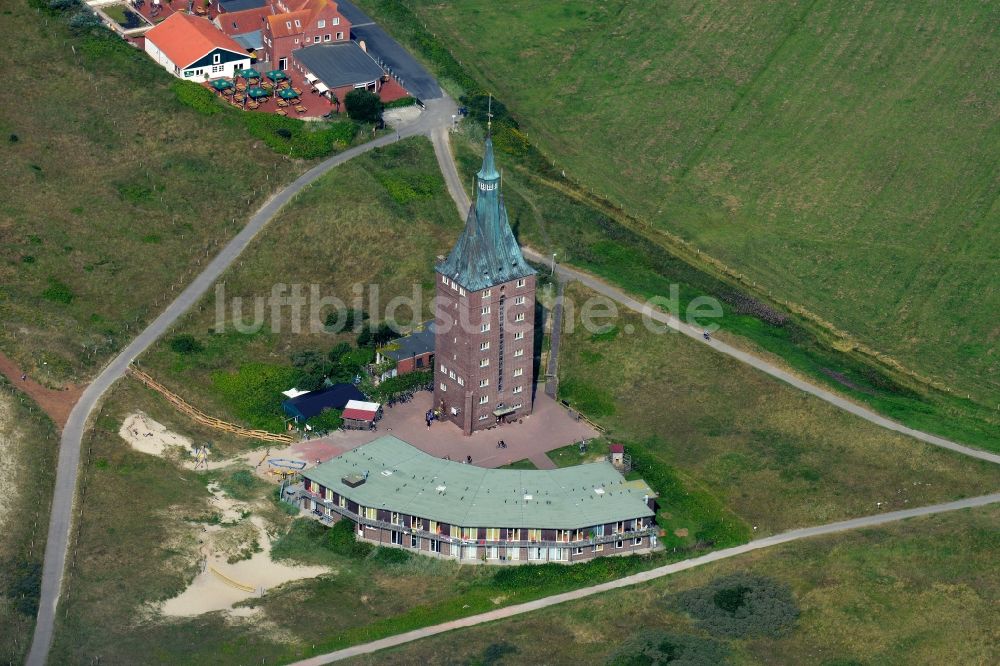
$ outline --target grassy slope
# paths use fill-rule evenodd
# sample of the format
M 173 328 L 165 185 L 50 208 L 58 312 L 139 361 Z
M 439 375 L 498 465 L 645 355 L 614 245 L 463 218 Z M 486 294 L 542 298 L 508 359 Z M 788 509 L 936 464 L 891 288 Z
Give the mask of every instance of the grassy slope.
M 897 525 L 796 543 L 677 574 L 653 583 L 593 597 L 517 618 L 454 632 L 366 658 L 355 659 L 352 663 L 443 664 L 481 661 L 485 646 L 503 641 L 519 648 L 502 663 L 602 663 L 618 644 L 641 628 L 659 628 L 675 634 L 704 635 L 688 618 L 666 608 L 663 601 L 675 593 L 702 585 L 719 576 L 741 570 L 772 577 L 789 584 L 802 612 L 796 629 L 782 638 L 758 638 L 727 641 L 735 664 L 839 664 L 990 663 L 995 661 L 996 604 L 1000 591 L 996 577 L 988 575 L 998 543 L 996 528 L 1000 510 L 991 508 L 911 520 Z
M 98 654 L 105 663 L 151 663 L 234 664 L 266 658 L 269 664 L 305 656 L 308 646 L 329 636 L 403 612 L 419 604 L 434 602 L 466 587 L 484 570 L 417 558 L 409 564 L 387 566 L 338 556 L 319 547 L 308 538 L 298 538 L 288 548 L 300 562 L 328 565 L 337 573 L 325 578 L 291 583 L 253 603 L 263 607 L 262 620 L 228 621 L 219 612 L 188 619 L 162 619 L 153 612 L 156 604 L 181 592 L 199 569 L 198 540 L 202 527 L 185 519 L 211 515 L 205 483 L 228 472 L 197 473 L 181 469 L 173 462 L 131 450 L 117 433 L 123 417 L 139 408 L 173 430 L 199 441 L 212 441 L 215 447 L 232 454 L 248 443 L 221 439 L 218 434 L 186 423 L 162 398 L 128 379 L 117 387 L 88 439 L 93 453 L 83 464 L 86 492 L 82 503 L 79 544 L 71 562 L 52 654 L 54 663 L 89 664 Z M 279 533 L 286 531 L 292 520 L 268 500 L 275 486 L 260 484 L 246 498 L 261 501 L 264 508 L 256 510 Z M 342 612 L 346 601 L 351 602 L 352 613 Z M 308 615 L 300 613 L 304 604 L 314 610 Z
M 29 647 L 37 608 L 41 566 L 46 539 L 51 490 L 53 485 L 59 434 L 50 420 L 26 397 L 18 392 L 0 375 L 0 472 L 4 491 L 0 503 L 0 579 L 0 661 L 20 664 Z
M 327 175 L 292 201 L 223 276 L 227 302 L 243 297 L 245 322 L 251 322 L 253 296 L 269 296 L 273 284 L 302 284 L 305 295 L 315 283 L 324 297 L 334 295 L 352 307 L 355 283 L 365 286 L 364 309 L 369 309 L 369 286 L 376 283 L 383 310 L 391 298 L 419 293 L 423 299 L 422 317 L 430 314 L 435 256 L 445 251 L 461 227 L 437 170 L 430 142 L 420 137 L 358 157 Z M 237 419 L 232 406 L 214 387 L 210 376 L 216 370 L 231 371 L 250 360 L 288 366 L 290 353 L 307 348 L 325 352 L 339 340 L 354 341 L 354 334 L 309 333 L 309 307 L 303 308 L 300 332 L 292 332 L 289 308 L 282 308 L 277 332 L 272 332 L 270 310 L 263 331 L 252 335 L 237 334 L 232 325 L 232 309 L 228 310 L 225 335 L 210 333 L 215 327 L 215 295 L 213 290 L 141 361 L 157 378 L 201 408 L 222 418 Z M 200 354 L 183 356 L 171 351 L 166 341 L 181 332 L 190 333 L 206 346 Z M 411 198 L 400 186 L 425 186 L 425 193 Z M 413 316 L 407 308 L 400 308 L 396 316 L 405 319 Z M 321 311 L 321 322 L 330 309 Z
M 62 18 L 39 15 L 19 2 L 4 5 L 5 31 L 21 36 L 19 47 L 0 52 L 0 74 L 17 99 L 0 107 L 0 128 L 5 180 L 0 207 L 0 348 L 39 376 L 54 382 L 83 378 L 135 333 L 136 326 L 164 307 L 167 298 L 190 280 L 215 244 L 234 235 L 247 216 L 278 184 L 297 176 L 303 165 L 275 154 L 251 136 L 232 113 L 205 117 L 178 102 L 169 85 L 176 80 L 142 53 L 114 39 L 84 39 L 68 35 Z M 48 292 L 54 280 L 68 288 Z M 59 300 L 60 293 L 72 298 L 68 303 Z
M 902 508 L 990 492 L 1000 483 L 1000 473 L 993 464 L 968 459 L 881 429 L 711 351 L 682 335 L 649 333 L 638 315 L 622 315 L 613 333 L 595 336 L 578 325 L 573 333 L 564 335 L 560 355 L 560 395 L 608 428 L 608 438 L 624 440 L 702 483 L 742 519 L 758 527 L 757 535 L 879 511 Z M 566 292 L 579 307 L 593 293 L 573 285 Z
M 769 4 L 675 3 L 665 6 L 637 2 L 585 3 L 436 3 L 418 3 L 418 13 L 472 71 L 507 100 L 530 136 L 572 177 L 642 217 L 678 233 L 780 295 L 801 304 L 867 344 L 994 406 L 1000 393 L 996 328 L 990 314 L 1000 308 L 995 284 L 998 131 L 997 80 L 988 54 L 997 49 L 996 7 L 975 2 L 844 5 L 830 2 Z M 493 38 L 502 23 L 504 39 Z

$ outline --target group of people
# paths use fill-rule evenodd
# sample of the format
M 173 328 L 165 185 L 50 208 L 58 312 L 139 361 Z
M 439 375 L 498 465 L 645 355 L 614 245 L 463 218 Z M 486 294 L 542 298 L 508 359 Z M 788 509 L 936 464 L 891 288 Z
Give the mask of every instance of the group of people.
M 497 448 L 503 449 L 507 448 L 506 443 L 502 440 L 500 440 L 497 445 Z

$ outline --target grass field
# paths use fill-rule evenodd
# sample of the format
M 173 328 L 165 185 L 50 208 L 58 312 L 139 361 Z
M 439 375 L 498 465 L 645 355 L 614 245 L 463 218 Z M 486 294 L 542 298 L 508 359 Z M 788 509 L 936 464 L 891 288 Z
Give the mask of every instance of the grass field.
M 564 334 L 560 354 L 560 397 L 608 428 L 606 439 L 625 442 L 632 451 L 674 468 L 695 487 L 706 490 L 747 523 L 757 527 L 757 535 L 886 510 L 915 506 L 994 491 L 1000 479 L 996 466 L 953 454 L 885 430 L 850 415 L 674 333 L 654 334 L 645 328 L 639 315 L 622 313 L 610 331 L 594 335 L 578 325 L 572 333 Z M 591 293 L 573 284 L 565 292 L 578 305 Z
M 415 295 L 423 302 L 420 313 L 402 306 L 395 312 L 403 324 L 430 316 L 435 257 L 448 249 L 461 226 L 437 169 L 431 146 L 426 139 L 416 138 L 362 155 L 325 176 L 291 202 L 253 242 L 240 259 L 219 281 L 225 285 L 225 301 L 231 305 L 234 298 L 243 298 L 242 321 L 252 322 L 253 298 L 269 296 L 274 284 L 303 284 L 302 293 L 310 298 L 311 285 L 316 285 L 322 297 L 337 296 L 349 307 L 354 307 L 355 285 L 363 286 L 362 307 L 368 313 L 376 290 L 381 312 L 370 312 L 371 317 L 380 317 L 393 297 Z M 338 342 L 354 343 L 357 333 L 310 331 L 311 305 L 302 308 L 298 328 L 293 327 L 292 309 L 284 306 L 275 319 L 267 308 L 261 331 L 251 334 L 237 332 L 232 307 L 225 309 L 225 333 L 216 333 L 216 297 L 213 289 L 140 362 L 160 380 L 201 408 L 222 418 L 246 421 L 244 393 L 257 384 L 269 390 L 276 419 L 281 390 L 287 389 L 295 374 L 290 359 L 297 352 L 313 350 L 324 356 Z M 179 335 L 192 335 L 199 351 L 178 354 L 169 343 Z M 325 307 L 316 317 L 321 325 L 332 308 Z M 274 424 L 261 421 L 262 428 Z
M 6 3 L 4 13 L 5 28 L 22 36 L 23 46 L 0 53 L 0 73 L 18 96 L 0 109 L 0 125 L 5 181 L 0 203 L 0 348 L 36 377 L 52 385 L 84 379 L 168 303 L 273 190 L 298 175 L 308 163 L 275 153 L 264 144 L 273 138 L 274 128 L 249 126 L 239 114 L 216 105 L 207 91 L 210 117 L 180 102 L 178 82 L 143 53 L 103 29 L 97 36 L 75 35 L 66 30 L 64 16 L 39 13 L 21 3 Z
M 746 275 L 762 289 L 799 304 L 861 342 L 994 408 L 1000 400 L 996 318 L 1000 297 L 995 285 L 998 207 L 998 82 L 987 55 L 998 50 L 997 7 L 976 2 L 851 5 L 829 2 L 651 4 L 636 2 L 492 3 L 478 1 L 444 4 L 428 0 L 415 4 L 418 15 L 473 75 L 506 100 L 527 134 L 568 176 L 640 217 L 677 234 Z M 362 3 L 376 10 L 393 2 Z M 504 39 L 494 38 L 502 24 Z
M 910 520 L 896 525 L 795 543 L 676 574 L 649 584 L 632 587 L 488 625 L 456 631 L 347 663 L 445 664 L 458 663 L 603 663 L 627 640 L 643 630 L 659 630 L 698 642 L 714 639 L 725 648 L 724 664 L 823 664 L 827 666 L 854 664 L 984 664 L 996 661 L 996 605 L 1000 592 L 996 577 L 987 575 L 999 544 L 995 526 L 1000 517 L 996 507 Z M 796 626 L 787 635 L 732 639 L 713 637 L 671 606 L 676 595 L 731 573 L 744 571 L 771 578 L 789 586 L 801 613 Z M 486 661 L 489 646 L 514 646 L 514 650 L 493 647 L 492 652 L 506 654 L 506 660 Z
M 52 423 L 30 399 L 17 391 L 0 375 L 0 511 L 0 590 L 0 661 L 21 664 L 30 644 L 39 598 L 42 560 L 45 544 L 58 443 L 58 433 Z

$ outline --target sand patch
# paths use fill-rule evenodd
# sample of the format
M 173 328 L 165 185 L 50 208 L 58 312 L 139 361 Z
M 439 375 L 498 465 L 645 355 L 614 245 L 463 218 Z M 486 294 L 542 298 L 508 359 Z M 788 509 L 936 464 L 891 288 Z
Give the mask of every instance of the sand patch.
M 261 520 L 255 517 L 250 520 L 257 530 L 261 552 L 255 553 L 250 559 L 230 564 L 226 560 L 225 554 L 213 552 L 206 557 L 202 570 L 187 589 L 179 595 L 163 603 L 161 611 L 165 616 L 188 617 L 215 611 L 229 611 L 239 616 L 250 616 L 256 611 L 247 608 L 233 609 L 234 604 L 256 597 L 264 596 L 269 589 L 291 581 L 315 577 L 329 572 L 328 567 L 314 566 L 292 566 L 272 561 L 270 557 L 271 539 Z
M 18 450 L 21 438 L 16 431 L 10 397 L 6 394 L 0 394 L 0 527 L 4 526 L 6 518 L 18 496 L 17 482 L 19 469 Z
M 410 124 L 416 120 L 421 115 L 421 110 L 419 106 L 415 105 L 405 107 L 390 109 L 383 112 L 383 119 L 385 123 L 397 129 Z
M 172 447 L 179 447 L 192 456 L 194 451 L 192 441 L 188 438 L 170 431 L 166 427 L 140 411 L 126 417 L 119 431 L 119 435 L 132 446 L 135 450 L 152 455 L 163 457 L 168 449 Z

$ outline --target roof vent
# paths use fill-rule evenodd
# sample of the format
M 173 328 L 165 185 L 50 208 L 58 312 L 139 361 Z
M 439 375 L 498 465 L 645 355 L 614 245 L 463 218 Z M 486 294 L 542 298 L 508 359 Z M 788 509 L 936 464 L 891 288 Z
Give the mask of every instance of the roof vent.
M 365 483 L 365 477 L 361 475 L 355 474 L 350 474 L 342 478 L 342 482 L 347 486 L 351 488 L 355 488 Z
M 381 475 L 385 477 L 389 477 L 393 474 L 392 470 L 390 470 L 386 469 L 381 472 Z
M 594 492 L 599 495 L 603 495 L 606 491 L 605 492 L 604 488 L 594 488 Z
M 524 496 L 524 500 L 527 501 L 531 501 L 533 498 L 533 496 L 529 494 L 525 494 Z
M 442 493 L 446 490 L 446 486 L 444 485 L 440 485 L 436 487 L 436 491 L 440 493 Z

